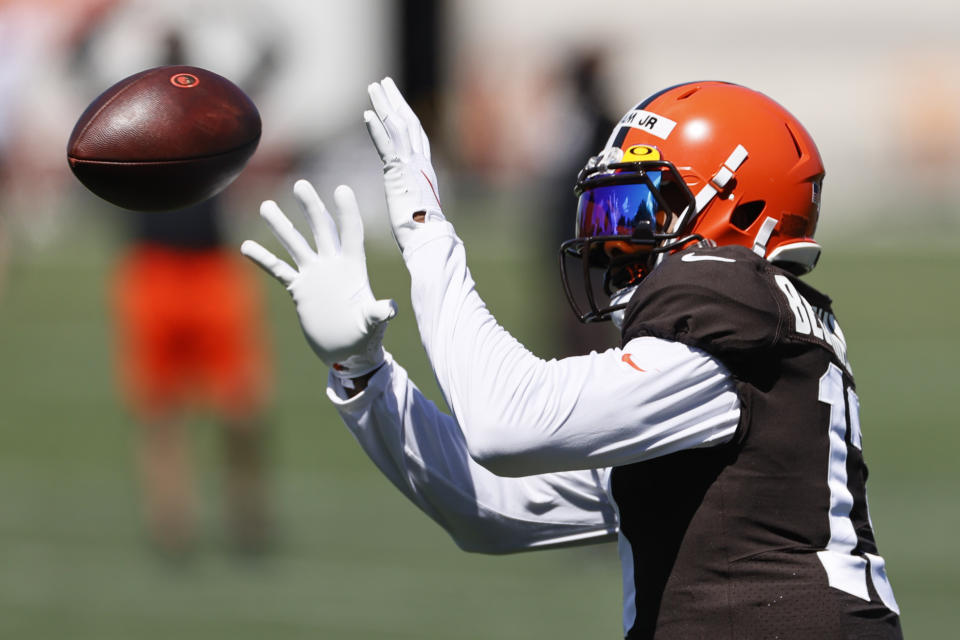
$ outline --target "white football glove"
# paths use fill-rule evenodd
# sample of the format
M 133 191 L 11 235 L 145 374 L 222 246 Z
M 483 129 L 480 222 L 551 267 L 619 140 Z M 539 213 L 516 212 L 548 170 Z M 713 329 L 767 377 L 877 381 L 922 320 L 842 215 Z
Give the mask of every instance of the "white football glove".
M 386 202 L 395 238 L 401 250 L 408 246 L 409 235 L 421 223 L 414 220 L 413 215 L 422 211 L 426 220 L 443 220 L 436 175 L 431 163 L 429 140 L 417 116 L 409 106 L 391 78 L 387 77 L 380 82 L 368 85 L 368 92 L 375 111 L 364 111 L 364 118 L 369 134 L 383 162 Z
M 355 378 L 375 370 L 384 362 L 382 340 L 388 320 L 396 315 L 397 308 L 393 300 L 375 300 L 369 284 L 363 245 L 363 226 L 356 197 L 348 186 L 340 186 L 335 190 L 336 224 L 311 184 L 304 179 L 294 184 L 294 193 L 305 213 L 316 243 L 315 252 L 274 201 L 262 202 L 260 213 L 296 265 L 296 270 L 255 241 L 247 240 L 241 246 L 241 252 L 286 286 L 294 301 L 304 335 L 314 352 L 342 379 Z

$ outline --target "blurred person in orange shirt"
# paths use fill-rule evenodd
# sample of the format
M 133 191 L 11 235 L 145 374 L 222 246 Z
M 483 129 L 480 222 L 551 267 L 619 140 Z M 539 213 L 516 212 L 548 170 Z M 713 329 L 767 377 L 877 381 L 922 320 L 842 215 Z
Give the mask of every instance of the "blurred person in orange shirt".
M 189 459 L 188 416 L 198 407 L 211 411 L 221 425 L 225 458 L 225 496 L 229 538 L 238 552 L 257 553 L 268 550 L 271 534 L 265 473 L 265 427 L 263 416 L 268 400 L 271 374 L 259 290 L 247 267 L 227 247 L 221 222 L 224 197 L 218 196 L 191 207 L 170 212 L 124 214 L 132 239 L 113 276 L 111 297 L 117 338 L 117 369 L 121 389 L 138 423 L 137 455 L 142 479 L 149 532 L 158 549 L 177 558 L 194 548 L 196 537 L 195 491 Z M 162 27 L 161 65 L 196 64 L 190 54 L 189 42 L 174 23 Z M 266 46 L 239 85 L 252 94 L 273 68 L 275 49 Z M 79 47 L 76 67 L 90 69 L 96 65 L 88 59 L 90 47 Z M 123 13 L 106 28 L 125 28 Z
M 140 425 L 138 451 L 151 536 L 164 551 L 181 552 L 189 548 L 194 538 L 193 490 L 187 452 L 186 414 L 196 403 L 212 410 L 222 424 L 226 459 L 226 495 L 231 535 L 240 550 L 259 551 L 269 542 L 264 471 L 264 425 L 261 417 L 268 397 L 269 377 L 268 355 L 261 318 L 261 299 L 247 267 L 224 249 L 216 221 L 221 200 L 216 198 L 194 207 L 169 213 L 133 216 L 136 237 L 115 271 L 112 296 L 117 333 L 118 371 L 122 387 Z

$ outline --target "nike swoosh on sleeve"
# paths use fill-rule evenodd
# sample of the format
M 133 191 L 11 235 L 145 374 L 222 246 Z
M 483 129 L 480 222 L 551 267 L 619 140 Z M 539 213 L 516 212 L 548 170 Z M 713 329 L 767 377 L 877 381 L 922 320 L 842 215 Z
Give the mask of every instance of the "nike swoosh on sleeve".
M 632 361 L 631 354 L 625 352 L 622 356 L 621 360 L 628 365 L 636 370 L 641 372 L 645 372 L 646 370 L 639 367 Z
M 701 255 L 697 255 L 694 253 L 690 253 L 682 255 L 681 260 L 685 262 L 710 261 L 716 261 L 718 262 L 733 263 L 737 260 L 719 256 Z

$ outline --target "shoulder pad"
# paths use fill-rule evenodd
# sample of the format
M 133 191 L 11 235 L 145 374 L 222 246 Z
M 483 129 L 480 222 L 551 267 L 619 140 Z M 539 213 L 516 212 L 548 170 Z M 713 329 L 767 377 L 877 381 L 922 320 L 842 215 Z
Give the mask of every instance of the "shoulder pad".
M 693 248 L 668 256 L 638 287 L 625 313 L 623 337 L 624 343 L 636 337 L 650 335 L 695 346 L 725 360 L 772 345 L 782 331 L 783 315 L 780 300 L 773 290 L 772 267 L 768 262 L 745 247 L 725 246 L 714 248 Z

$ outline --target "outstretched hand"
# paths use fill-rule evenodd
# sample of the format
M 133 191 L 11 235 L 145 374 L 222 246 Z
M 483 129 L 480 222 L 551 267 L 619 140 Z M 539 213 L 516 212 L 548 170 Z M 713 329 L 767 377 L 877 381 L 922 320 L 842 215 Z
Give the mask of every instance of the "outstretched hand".
M 375 300 L 369 284 L 363 244 L 363 226 L 356 197 L 348 186 L 340 186 L 334 191 L 335 215 L 331 216 L 312 185 L 304 179 L 294 184 L 294 194 L 305 214 L 315 242 L 315 251 L 273 200 L 262 202 L 260 214 L 293 260 L 293 267 L 256 242 L 248 239 L 241 246 L 241 252 L 283 284 L 292 296 L 305 337 L 316 354 L 342 378 L 355 378 L 373 371 L 384 362 L 382 339 L 389 319 L 396 315 L 397 307 L 393 300 Z
M 424 220 L 443 220 L 436 174 L 432 165 L 429 140 L 418 118 L 405 100 L 393 81 L 389 77 L 368 86 L 368 91 L 374 110 L 364 111 L 364 119 L 370 136 L 383 163 L 386 202 L 394 235 L 402 251 L 408 245 L 409 234 Z

